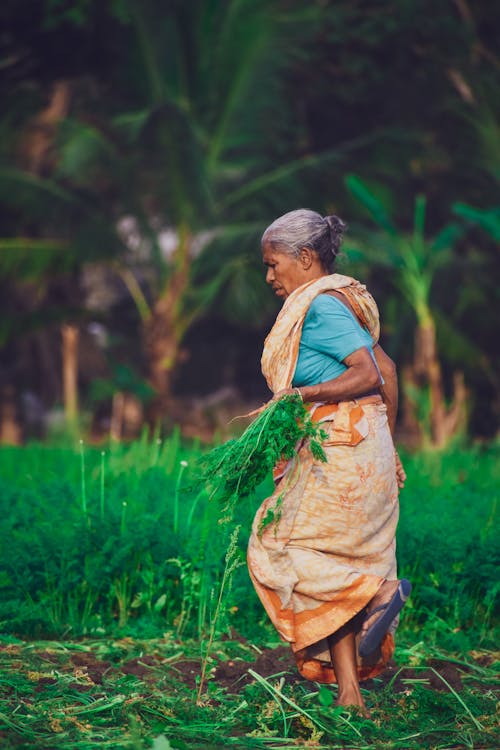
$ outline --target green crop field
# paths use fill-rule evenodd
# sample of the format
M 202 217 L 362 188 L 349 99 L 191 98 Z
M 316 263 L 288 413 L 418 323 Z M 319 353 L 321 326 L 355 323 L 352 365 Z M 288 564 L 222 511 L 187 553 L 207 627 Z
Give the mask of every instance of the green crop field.
M 409 456 L 405 462 L 409 479 L 402 493 L 398 546 L 399 572 L 412 580 L 415 589 L 398 629 L 395 659 L 383 676 L 363 686 L 371 720 L 334 706 L 335 689 L 304 681 L 296 671 L 288 648 L 279 642 L 254 593 L 245 567 L 245 548 L 254 511 L 271 486 L 267 482 L 228 516 L 205 494 L 188 490 L 192 466 L 202 452 L 198 444 L 185 445 L 175 431 L 167 441 L 142 439 L 128 445 L 50 447 L 39 445 L 0 449 L 0 744 L 2 748 L 174 748 L 283 748 L 292 747 L 369 748 L 498 748 L 500 743 L 495 716 L 498 683 L 495 649 L 498 619 L 500 549 L 497 510 L 499 479 L 498 446 L 491 445 Z

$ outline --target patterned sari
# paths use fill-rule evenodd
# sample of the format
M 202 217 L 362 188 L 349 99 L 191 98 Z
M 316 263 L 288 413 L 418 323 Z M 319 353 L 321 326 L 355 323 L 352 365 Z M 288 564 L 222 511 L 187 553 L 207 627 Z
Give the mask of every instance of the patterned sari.
M 249 572 L 259 597 L 281 637 L 291 645 L 300 673 L 308 679 L 328 684 L 336 681 L 327 641 L 328 637 L 357 615 L 361 624 L 363 610 L 385 579 L 396 579 L 395 534 L 398 517 L 398 493 L 395 470 L 394 448 L 387 421 L 386 408 L 379 395 L 362 399 L 311 407 L 312 418 L 321 422 L 328 436 L 323 446 L 327 457 L 326 463 L 314 459 L 306 442 L 298 447 L 295 457 L 275 473 L 275 491 L 260 507 L 255 517 L 248 549 Z M 373 299 L 364 286 L 350 277 L 333 274 L 303 285 L 288 297 L 265 343 L 262 359 L 263 372 L 273 393 L 290 386 L 295 370 L 303 322 L 310 304 L 317 295 L 334 289 L 344 294 L 360 323 L 368 329 L 375 344 L 379 334 L 378 310 Z M 395 649 L 392 634 L 388 632 L 377 650 L 366 659 L 357 658 L 359 679 L 366 679 L 380 673 Z M 262 522 L 272 508 L 277 522 L 264 528 Z

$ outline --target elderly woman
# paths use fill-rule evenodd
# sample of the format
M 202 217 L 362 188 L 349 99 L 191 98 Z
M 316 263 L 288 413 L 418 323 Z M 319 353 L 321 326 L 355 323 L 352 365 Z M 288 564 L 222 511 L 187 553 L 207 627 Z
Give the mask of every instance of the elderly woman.
M 378 343 L 379 325 L 376 303 L 363 285 L 349 277 L 332 273 L 344 229 L 342 220 L 303 209 L 286 213 L 269 226 L 262 237 L 263 261 L 267 268 L 266 281 L 285 303 L 264 345 L 261 368 L 276 399 L 291 393 L 299 394 L 315 419 L 328 434 L 324 444 L 327 463 L 315 460 L 306 442 L 297 448 L 296 457 L 275 472 L 276 490 L 257 511 L 248 548 L 249 571 L 258 595 L 282 638 L 290 643 L 302 676 L 323 683 L 338 682 L 338 705 L 356 705 L 366 712 L 358 681 L 380 673 L 394 650 L 393 634 L 400 611 L 412 588 L 408 581 L 396 579 L 395 536 L 398 514 L 398 486 L 402 488 L 405 476 L 392 442 L 397 406 L 397 381 L 395 367 Z M 277 521 L 271 526 L 261 523 L 271 508 Z

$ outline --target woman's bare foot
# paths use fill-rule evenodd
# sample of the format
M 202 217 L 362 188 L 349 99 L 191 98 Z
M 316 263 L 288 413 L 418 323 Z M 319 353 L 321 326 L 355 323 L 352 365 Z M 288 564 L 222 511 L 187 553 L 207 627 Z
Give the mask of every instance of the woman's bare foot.
M 333 666 L 337 680 L 338 690 L 336 705 L 345 707 L 352 706 L 356 707 L 363 716 L 368 717 L 368 713 L 360 690 L 357 669 L 355 630 L 358 628 L 354 618 L 330 636 L 328 640 Z
M 359 688 L 359 686 L 353 686 L 346 689 L 339 690 L 338 696 L 336 702 L 336 706 L 354 707 L 358 709 L 363 717 L 369 718 L 370 714 L 365 704 Z

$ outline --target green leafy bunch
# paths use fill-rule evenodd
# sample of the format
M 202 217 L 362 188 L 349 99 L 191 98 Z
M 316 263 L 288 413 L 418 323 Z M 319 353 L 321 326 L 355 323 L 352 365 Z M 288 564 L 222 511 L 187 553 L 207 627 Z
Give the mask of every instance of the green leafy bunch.
M 313 422 L 300 397 L 294 394 L 270 403 L 247 428 L 239 438 L 230 440 L 212 450 L 198 461 L 195 470 L 198 474 L 195 480 L 196 486 L 204 486 L 208 491 L 211 498 L 215 498 L 222 503 L 226 511 L 240 500 L 250 496 L 256 488 L 269 474 L 279 459 L 291 459 L 295 454 L 299 443 L 304 440 L 308 440 L 311 451 L 317 460 L 326 461 L 326 456 L 321 444 L 326 435 L 319 425 Z

